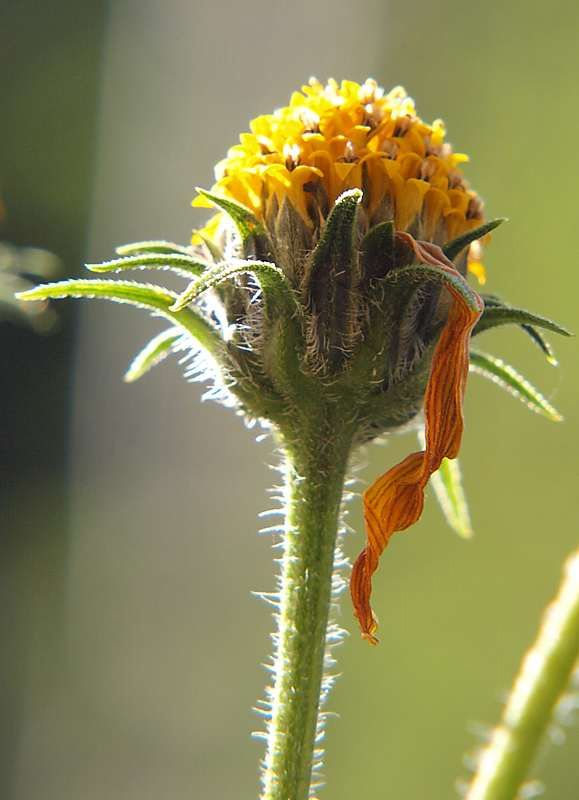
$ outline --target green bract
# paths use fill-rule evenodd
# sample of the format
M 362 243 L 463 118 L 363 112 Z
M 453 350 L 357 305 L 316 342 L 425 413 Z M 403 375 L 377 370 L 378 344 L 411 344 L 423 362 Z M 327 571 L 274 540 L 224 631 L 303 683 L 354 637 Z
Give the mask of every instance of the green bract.
M 300 260 L 293 257 L 289 265 L 288 252 L 277 252 L 281 266 L 274 261 L 277 251 L 282 250 L 289 235 L 299 238 L 299 221 L 288 212 L 279 224 L 293 226 L 293 233 L 283 230 L 275 244 L 250 210 L 233 201 L 199 189 L 200 193 L 228 215 L 230 225 L 221 231 L 221 241 L 211 245 L 185 246 L 165 241 L 143 241 L 118 248 L 118 259 L 87 266 L 94 273 L 136 270 L 169 270 L 191 281 L 180 294 L 159 286 L 116 280 L 73 280 L 47 284 L 18 294 L 20 301 L 86 296 L 128 303 L 165 317 L 173 326 L 154 337 L 135 358 L 124 379 L 134 382 L 176 349 L 200 348 L 211 357 L 214 377 L 249 417 L 264 418 L 284 429 L 299 406 L 348 398 L 355 419 L 355 438 L 361 442 L 406 423 L 420 413 L 430 359 L 443 320 L 439 286 L 454 280 L 428 264 L 419 264 L 397 236 L 392 221 L 360 231 L 357 212 L 363 193 L 357 189 L 345 192 L 337 201 L 320 232 L 318 244 Z M 483 296 L 486 307 L 473 332 L 474 336 L 501 325 L 516 324 L 529 334 L 552 364 L 556 362 L 551 348 L 539 331 L 540 328 L 568 336 L 568 331 L 548 318 L 509 305 L 492 295 Z M 475 350 L 471 351 L 471 368 L 522 400 L 531 409 L 556 422 L 562 415 L 510 365 Z M 458 467 L 446 462 L 432 482 L 450 526 L 468 536 L 470 524 Z M 466 246 L 497 227 L 503 220 L 497 218 L 443 246 L 444 254 L 451 259 L 460 257 Z M 455 281 L 456 290 L 467 292 L 464 282 Z

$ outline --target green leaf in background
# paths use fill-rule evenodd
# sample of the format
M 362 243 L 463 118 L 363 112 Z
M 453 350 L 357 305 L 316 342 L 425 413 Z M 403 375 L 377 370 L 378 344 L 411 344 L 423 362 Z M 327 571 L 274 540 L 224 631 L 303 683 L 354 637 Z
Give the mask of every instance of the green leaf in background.
M 545 317 L 533 313 L 523 309 L 500 305 L 489 305 L 487 304 L 481 318 L 473 330 L 473 336 L 495 327 L 508 324 L 527 325 L 531 325 L 551 331 L 567 337 L 572 335 L 567 329 L 555 322 Z
M 545 355 L 547 362 L 553 366 L 558 366 L 558 361 L 551 345 L 537 329 L 531 325 L 523 324 L 519 327 L 526 333 Z
M 127 256 L 151 253 L 160 253 L 165 254 L 178 253 L 191 256 L 191 251 L 188 247 L 164 240 L 147 240 L 142 242 L 131 243 L 117 247 L 115 251 L 119 256 Z
M 470 351 L 470 368 L 472 372 L 483 375 L 521 401 L 531 410 L 555 422 L 561 421 L 563 417 L 535 387 L 512 367 L 500 359 L 478 351 Z
M 30 306 L 21 302 L 15 295 L 30 288 L 39 280 L 48 280 L 57 276 L 61 269 L 61 261 L 56 255 L 44 249 L 35 247 L 19 247 L 0 240 L 0 321 L 7 320 L 12 322 L 25 323 L 38 333 L 47 333 L 54 329 L 58 318 L 47 303 Z
M 536 344 L 546 357 L 547 361 L 553 366 L 558 366 L 558 361 L 552 347 L 540 331 L 532 325 L 525 323 L 518 325 L 531 339 Z M 485 304 L 485 310 L 492 307 L 507 308 L 509 307 L 502 299 L 495 295 L 491 294 L 481 294 Z
M 462 483 L 462 475 L 458 459 L 452 459 L 444 458 L 438 471 L 431 475 L 430 482 L 438 502 L 448 525 L 461 537 L 467 539 L 471 538 L 473 533 L 468 506 Z M 420 429 L 418 436 L 421 447 L 425 447 L 424 429 Z
M 134 358 L 124 376 L 124 380 L 129 383 L 134 382 L 143 376 L 155 366 L 163 361 L 169 354 L 173 345 L 183 336 L 182 331 L 177 328 L 169 328 L 156 336 L 147 343 Z
M 127 270 L 138 269 L 147 269 L 172 270 L 185 277 L 198 276 L 211 267 L 210 263 L 201 258 L 179 253 L 168 254 L 150 253 L 110 260 L 97 264 L 86 264 L 87 269 L 96 273 L 116 273 Z
M 155 312 L 178 325 L 195 339 L 208 353 L 220 360 L 223 355 L 223 343 L 217 331 L 206 317 L 197 309 L 190 307 L 175 312 L 172 307 L 177 298 L 177 294 L 159 286 L 126 281 L 117 281 L 93 279 L 79 279 L 45 284 L 18 294 L 18 299 L 28 301 L 71 298 L 99 298 L 132 305 Z

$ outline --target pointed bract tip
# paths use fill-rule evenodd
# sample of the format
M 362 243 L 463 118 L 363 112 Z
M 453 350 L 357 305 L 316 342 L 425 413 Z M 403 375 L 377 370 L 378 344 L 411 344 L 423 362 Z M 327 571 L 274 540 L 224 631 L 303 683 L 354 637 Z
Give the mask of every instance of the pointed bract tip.
M 180 296 L 175 301 L 169 308 L 169 310 L 174 312 L 178 312 L 182 310 L 188 305 L 189 301 L 186 297 Z
M 14 297 L 18 300 L 23 301 L 30 301 L 44 299 L 39 295 L 37 295 L 39 286 L 34 288 L 14 293 Z
M 361 189 L 357 188 L 345 190 L 341 195 L 339 195 L 335 202 L 335 206 L 345 201 L 352 199 L 358 204 L 360 203 L 363 197 L 363 193 Z
M 197 186 L 193 188 L 197 195 L 191 200 L 191 206 L 195 208 L 197 207 L 206 208 L 213 208 L 215 204 L 208 195 L 211 193 L 202 187 Z
M 473 242 L 484 237 L 508 220 L 504 217 L 500 217 L 489 221 L 465 233 L 446 243 L 442 248 L 445 255 L 452 261 L 468 246 Z
M 193 200 L 193 205 L 195 205 L 197 200 L 202 199 L 208 202 L 212 206 L 217 205 L 217 201 L 222 200 L 230 203 L 233 205 L 237 205 L 244 207 L 242 203 L 229 197 L 223 193 L 213 192 L 202 187 L 196 186 L 194 191 L 197 193 L 198 197 Z

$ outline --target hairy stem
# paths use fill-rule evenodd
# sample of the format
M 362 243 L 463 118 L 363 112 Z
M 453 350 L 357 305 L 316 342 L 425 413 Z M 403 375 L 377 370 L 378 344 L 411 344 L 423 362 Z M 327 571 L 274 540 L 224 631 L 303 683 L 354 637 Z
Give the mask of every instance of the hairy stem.
M 304 800 L 309 797 L 312 771 L 314 765 L 320 701 L 323 685 L 324 660 L 334 568 L 334 559 L 344 481 L 353 433 L 339 416 L 338 409 L 333 407 L 323 418 L 310 419 L 297 429 L 297 435 L 282 438 L 285 457 L 285 513 L 284 550 L 281 573 L 280 602 L 273 671 L 274 681 L 271 693 L 271 718 L 268 725 L 266 754 L 264 766 L 262 800 Z
M 493 732 L 490 743 L 483 753 L 476 773 L 467 794 L 467 800 L 513 800 L 525 778 L 542 737 L 550 721 L 554 707 L 566 687 L 579 654 L 579 550 L 570 556 L 565 565 L 563 580 L 557 596 L 547 609 L 536 641 L 525 656 L 506 705 L 500 724 Z

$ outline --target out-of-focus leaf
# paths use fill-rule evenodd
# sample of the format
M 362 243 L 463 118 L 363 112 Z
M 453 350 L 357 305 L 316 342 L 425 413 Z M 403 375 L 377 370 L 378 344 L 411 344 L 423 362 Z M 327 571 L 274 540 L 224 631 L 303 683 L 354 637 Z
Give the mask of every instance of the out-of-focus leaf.
M 531 325 L 552 331 L 561 335 L 568 336 L 572 335 L 567 329 L 555 322 L 545 317 L 535 314 L 523 309 L 510 307 L 506 306 L 492 305 L 487 304 L 481 318 L 475 327 L 472 335 L 475 336 L 486 330 L 502 325 L 511 324 L 524 325 L 522 324 Z
M 531 410 L 553 421 L 559 422 L 564 418 L 535 387 L 512 367 L 500 359 L 478 351 L 470 351 L 470 367 L 471 371 L 482 375 L 520 400 Z
M 147 343 L 134 358 L 125 374 L 124 379 L 127 382 L 134 382 L 144 375 L 168 356 L 174 344 L 181 338 L 183 334 L 181 330 L 174 328 L 170 328 L 161 332 Z
M 469 511 L 465 493 L 463 488 L 461 471 L 458 459 L 443 458 L 439 470 L 431 475 L 430 482 L 447 523 L 459 536 L 466 539 L 471 538 L 473 533 Z M 423 449 L 425 445 L 424 431 L 420 430 L 418 439 Z
M 553 366 L 558 366 L 558 361 L 550 344 L 539 330 L 532 325 L 523 323 L 522 322 L 519 326 L 532 340 L 536 344 L 546 357 L 547 361 Z M 502 299 L 495 295 L 489 294 L 481 294 L 485 304 L 485 310 L 496 307 L 505 308 L 510 307 Z M 475 330 L 475 333 L 482 332 L 479 330 Z
M 131 243 L 117 247 L 116 252 L 122 257 L 150 253 L 164 254 L 177 253 L 191 256 L 191 251 L 188 247 L 164 240 L 149 240 L 139 242 Z
M 42 248 L 30 247 L 19 247 L 6 242 L 0 242 L 0 319 L 27 324 L 38 333 L 46 333 L 51 331 L 57 323 L 57 316 L 47 301 L 33 305 L 24 304 L 15 295 L 32 287 L 40 279 L 49 279 L 57 276 L 61 267 L 61 261 L 56 255 Z
M 193 276 L 199 276 L 206 270 L 212 267 L 210 263 L 201 258 L 179 253 L 167 254 L 153 253 L 131 256 L 125 258 L 115 259 L 97 264 L 87 264 L 86 266 L 91 272 L 100 273 L 118 272 L 136 269 L 150 269 L 171 270 L 190 279 Z
M 554 366 L 558 366 L 558 361 L 551 345 L 541 333 L 541 332 L 531 325 L 523 324 L 520 327 L 532 340 L 539 348 L 545 356 L 548 363 Z
M 209 353 L 219 360 L 223 355 L 224 343 L 217 331 L 208 319 L 197 309 L 190 307 L 175 311 L 172 307 L 178 296 L 173 292 L 158 286 L 127 281 L 117 281 L 93 279 L 78 279 L 40 285 L 30 290 L 17 294 L 20 300 L 30 301 L 50 299 L 81 298 L 85 297 L 106 299 L 120 303 L 126 303 L 155 312 L 183 328 Z

